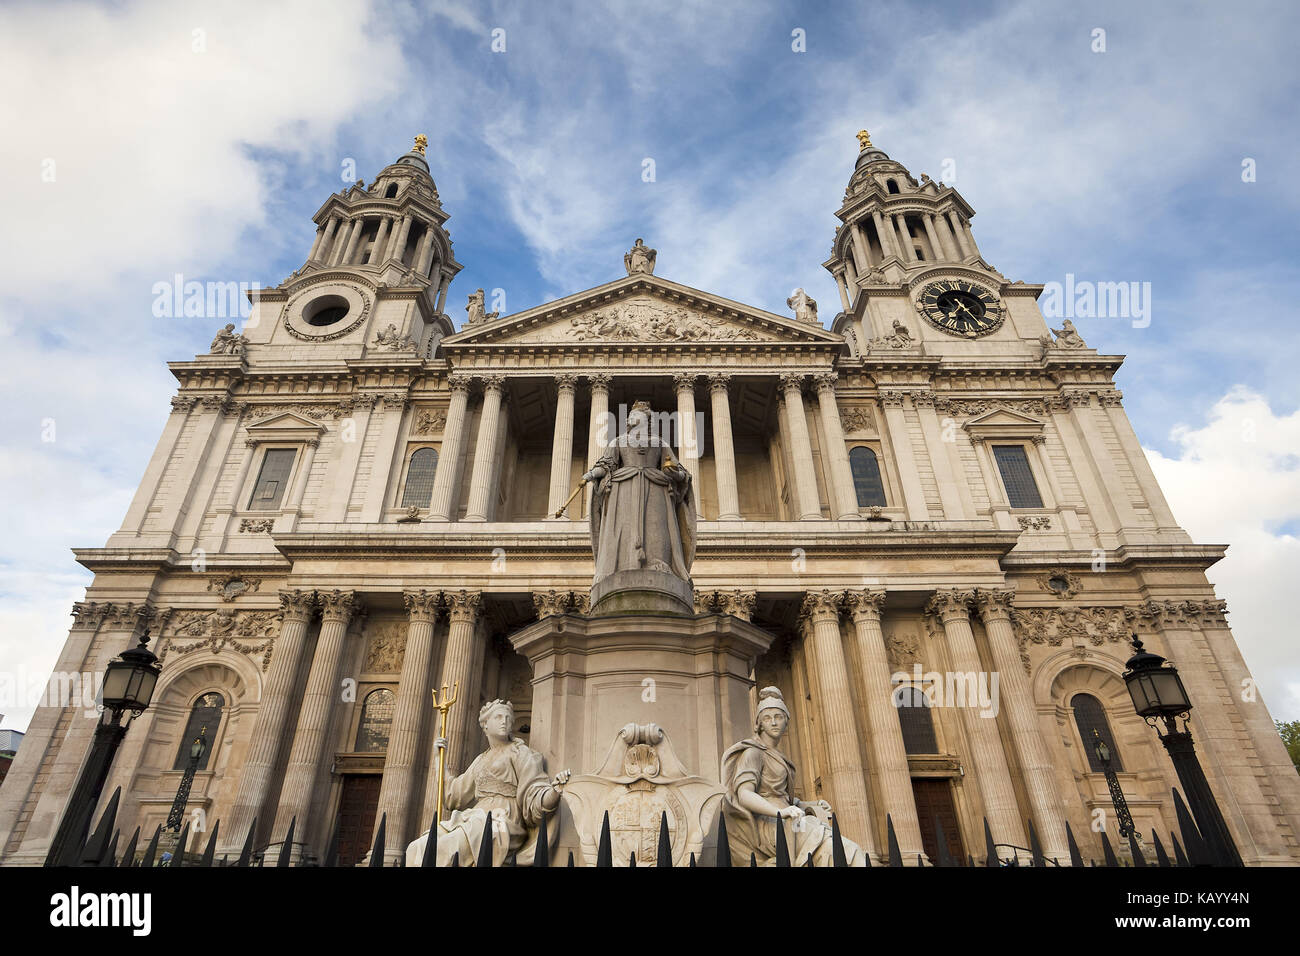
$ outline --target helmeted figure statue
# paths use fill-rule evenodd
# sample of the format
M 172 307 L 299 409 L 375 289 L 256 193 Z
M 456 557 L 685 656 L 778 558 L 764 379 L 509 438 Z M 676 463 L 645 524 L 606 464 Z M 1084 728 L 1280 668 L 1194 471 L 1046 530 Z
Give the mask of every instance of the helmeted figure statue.
M 517 865 L 532 865 L 543 814 L 548 814 L 548 842 L 553 847 L 558 830 L 560 793 L 571 775 L 567 769 L 548 780 L 542 755 L 511 734 L 514 719 L 513 704 L 500 699 L 487 702 L 480 711 L 479 722 L 488 738 L 490 746 L 474 760 L 464 772 L 446 782 L 446 808 L 452 812 L 439 824 L 436 866 L 449 866 L 456 854 L 460 866 L 475 866 L 486 825 L 493 826 L 493 866 L 500 866 L 511 852 L 515 852 Z M 429 834 L 425 833 L 406 848 L 406 866 L 421 866 Z M 446 740 L 439 739 L 438 746 L 446 746 Z
M 722 804 L 734 866 L 749 866 L 751 852 L 760 866 L 775 866 L 778 821 L 784 823 L 792 865 L 804 865 L 810 853 L 815 867 L 832 866 L 832 831 L 829 821 L 830 805 L 824 800 L 811 803 L 798 800 L 793 793 L 795 766 L 777 747 L 788 726 L 790 715 L 779 689 L 767 686 L 759 694 L 755 737 L 738 742 L 724 753 L 722 760 L 722 781 L 726 791 Z M 849 866 L 866 866 L 866 856 L 862 848 L 842 835 L 842 843 Z
M 650 408 L 646 402 L 636 402 L 627 417 L 626 431 L 612 442 L 583 479 L 597 482 L 592 501 L 590 529 L 595 565 L 592 596 L 593 605 L 604 592 L 601 582 L 634 582 L 640 577 L 650 581 L 656 573 L 670 580 L 662 590 L 683 594 L 688 610 L 693 603 L 690 570 L 695 552 L 696 516 L 691 473 L 673 458 L 669 444 L 657 434 L 652 434 Z
M 625 267 L 629 276 L 636 274 L 653 274 L 657 255 L 657 250 L 647 247 L 641 238 L 637 238 L 633 246 L 624 256 Z

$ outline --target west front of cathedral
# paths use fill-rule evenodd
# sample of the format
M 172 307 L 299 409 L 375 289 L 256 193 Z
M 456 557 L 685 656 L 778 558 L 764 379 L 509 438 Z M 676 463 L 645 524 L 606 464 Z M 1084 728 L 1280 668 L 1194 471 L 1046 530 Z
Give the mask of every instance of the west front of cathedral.
M 492 314 L 478 289 L 459 332 L 444 311 L 458 264 L 423 145 L 324 202 L 307 262 L 277 287 L 256 291 L 247 326 L 218 331 L 208 354 L 168 364 L 179 384 L 166 425 L 119 531 L 75 558 L 94 573 L 54 671 L 94 675 L 147 632 L 163 666 L 152 704 L 132 725 L 109 773 L 100 806 L 120 786 L 119 828 L 149 834 L 166 821 L 201 736 L 184 818 L 201 830 L 220 820 L 217 855 L 277 845 L 293 825 L 295 860 L 321 860 L 332 841 L 342 865 L 364 862 L 383 819 L 387 863 L 416 851 L 439 806 L 489 797 L 508 809 L 511 860 L 542 851 L 591 865 L 608 815 L 615 865 L 655 863 L 663 820 L 674 862 L 713 862 L 719 823 L 763 860 L 765 799 L 820 821 L 832 810 L 852 857 L 880 862 L 888 854 L 887 814 L 904 861 L 1025 856 L 1035 838 L 1049 859 L 1069 860 L 1067 825 L 1084 858 L 1102 859 L 1100 833 L 1127 852 L 1096 743 L 1102 740 L 1142 845 L 1179 831 L 1172 791 L 1180 782 L 1154 731 L 1135 713 L 1122 678 L 1133 635 L 1178 666 L 1191 700 L 1196 750 L 1244 863 L 1300 864 L 1300 782 L 1205 575 L 1226 546 L 1197 544 L 1179 526 L 1157 484 L 1113 381 L 1123 359 L 1089 346 L 1070 323 L 1050 331 L 1037 302 L 1043 286 L 1008 280 L 982 257 L 970 225 L 974 211 L 954 188 L 911 174 L 862 135 L 826 266 L 838 283 L 841 311 L 825 326 L 802 289 L 779 315 L 674 282 L 639 238 L 605 284 L 510 315 Z M 93 707 L 40 706 L 0 793 L 0 864 L 43 863 L 96 730 Z M 792 837 L 820 865 L 830 846 L 805 825 Z M 466 848 L 485 824 L 457 809 Z M 448 793 L 439 794 L 439 737 Z M 648 422 L 661 438 L 636 440 Z

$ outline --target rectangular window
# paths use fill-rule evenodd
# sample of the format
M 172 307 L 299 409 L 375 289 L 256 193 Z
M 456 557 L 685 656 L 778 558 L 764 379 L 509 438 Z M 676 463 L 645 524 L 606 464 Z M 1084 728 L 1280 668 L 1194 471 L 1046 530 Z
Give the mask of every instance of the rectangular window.
M 292 449 L 269 449 L 266 453 L 249 505 L 249 510 L 278 510 L 283 499 L 296 452 Z
M 1006 491 L 1009 504 L 1013 508 L 1042 508 L 1042 501 L 1030 468 L 1024 446 L 1020 445 L 998 445 L 993 447 L 994 456 Z

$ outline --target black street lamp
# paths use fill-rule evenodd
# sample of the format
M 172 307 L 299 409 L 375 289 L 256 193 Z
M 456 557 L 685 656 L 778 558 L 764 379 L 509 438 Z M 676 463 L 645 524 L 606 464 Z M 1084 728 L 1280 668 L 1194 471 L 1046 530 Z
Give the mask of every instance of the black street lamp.
M 114 757 L 131 721 L 149 707 L 161 668 L 157 658 L 148 648 L 149 633 L 147 628 L 136 646 L 125 651 L 107 664 L 101 694 L 102 708 L 91 746 L 45 861 L 46 866 L 77 865 L 80 852 L 89 832 L 93 810 L 99 799 Z
M 1134 832 L 1135 828 L 1126 800 L 1116 774 L 1111 765 L 1110 759 L 1111 755 L 1109 748 L 1094 727 L 1095 746 L 1094 750 L 1103 769 L 1117 817 L 1119 836 L 1126 839 Z
M 170 831 L 181 832 L 184 815 L 193 780 L 200 761 L 207 748 L 205 738 L 207 726 L 203 726 L 190 748 L 190 758 L 178 789 L 164 829 Z
M 1127 663 L 1123 677 L 1137 713 L 1156 730 L 1173 763 L 1193 815 L 1216 866 L 1239 866 L 1243 864 L 1216 800 L 1196 756 L 1188 721 L 1192 706 L 1176 668 L 1162 657 L 1146 651 L 1135 633 L 1131 642 L 1136 653 Z M 1179 731 L 1176 724 L 1178 717 L 1183 720 L 1183 729 Z

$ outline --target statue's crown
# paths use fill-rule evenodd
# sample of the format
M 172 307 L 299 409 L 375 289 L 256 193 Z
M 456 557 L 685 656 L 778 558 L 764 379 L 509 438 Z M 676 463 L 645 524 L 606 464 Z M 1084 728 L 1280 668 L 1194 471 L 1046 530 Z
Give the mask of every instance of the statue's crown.
M 641 411 L 647 415 L 651 415 L 651 408 L 648 402 L 644 401 L 635 401 L 630 411 L 633 412 Z

